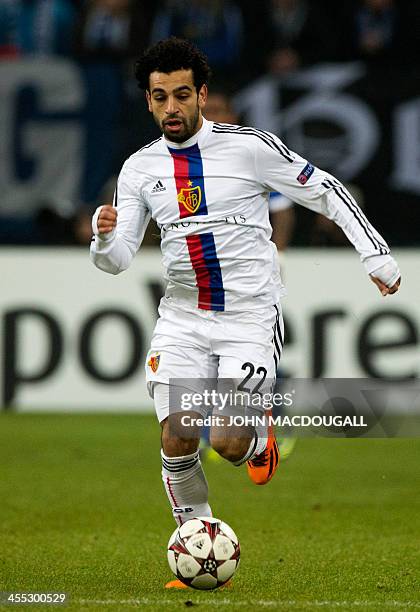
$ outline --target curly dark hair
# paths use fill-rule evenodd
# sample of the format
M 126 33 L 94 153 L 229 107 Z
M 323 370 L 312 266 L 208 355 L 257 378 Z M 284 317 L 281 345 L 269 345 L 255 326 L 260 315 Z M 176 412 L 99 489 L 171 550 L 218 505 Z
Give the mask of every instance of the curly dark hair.
M 186 70 L 191 69 L 193 73 L 193 79 L 197 92 L 200 90 L 203 84 L 208 84 L 211 74 L 207 58 L 198 48 L 189 41 L 175 37 L 172 37 L 161 41 L 147 49 L 144 53 L 135 63 L 135 68 L 134 73 L 140 89 L 149 90 L 149 77 L 152 72 L 156 71 L 168 74 L 174 71 L 184 69 Z

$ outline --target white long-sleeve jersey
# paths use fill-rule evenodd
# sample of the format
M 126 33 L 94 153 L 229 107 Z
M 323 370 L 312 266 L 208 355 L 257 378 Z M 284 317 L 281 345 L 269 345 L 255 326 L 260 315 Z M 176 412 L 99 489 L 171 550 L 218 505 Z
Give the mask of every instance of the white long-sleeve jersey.
M 338 180 L 289 150 L 277 136 L 254 128 L 214 123 L 203 118 L 203 126 L 192 138 L 181 144 L 172 143 L 163 136 L 140 149 L 125 162 L 119 176 L 113 204 L 118 210 L 117 227 L 109 234 L 95 236 L 91 246 L 91 255 L 96 267 L 115 275 L 127 268 L 138 250 L 151 217 L 155 219 L 161 231 L 161 247 L 167 284 L 166 295 L 177 301 L 204 309 L 240 311 L 276 303 L 283 292 L 275 245 L 270 241 L 271 231 L 268 204 L 270 191 L 279 191 L 293 201 L 330 218 L 340 226 L 359 253 L 369 274 L 392 260 L 386 242 L 368 221 L 349 193 Z

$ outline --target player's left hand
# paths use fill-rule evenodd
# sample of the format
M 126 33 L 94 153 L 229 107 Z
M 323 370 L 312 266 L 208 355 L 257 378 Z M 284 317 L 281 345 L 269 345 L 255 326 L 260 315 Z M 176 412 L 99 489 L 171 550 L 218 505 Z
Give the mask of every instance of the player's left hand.
M 387 287 L 381 280 L 373 275 L 370 275 L 372 282 L 376 285 L 383 296 L 391 295 L 397 292 L 401 283 L 401 275 L 398 279 L 391 287 Z
M 397 263 L 391 255 L 387 255 L 385 258 L 385 262 L 377 268 L 374 268 L 370 274 L 371 281 L 376 285 L 383 296 L 391 295 L 398 291 L 401 281 L 401 274 Z

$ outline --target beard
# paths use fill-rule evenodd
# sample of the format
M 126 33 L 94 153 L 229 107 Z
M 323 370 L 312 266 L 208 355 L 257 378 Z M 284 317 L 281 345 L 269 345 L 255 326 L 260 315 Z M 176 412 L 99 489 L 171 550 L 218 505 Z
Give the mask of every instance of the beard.
M 197 104 L 194 115 L 189 118 L 181 118 L 177 117 L 167 118 L 161 122 L 154 114 L 154 120 L 167 139 L 173 142 L 182 143 L 186 141 L 196 133 L 199 120 L 200 110 Z M 171 119 L 176 119 L 181 122 L 180 129 L 176 132 L 172 132 L 164 123 Z

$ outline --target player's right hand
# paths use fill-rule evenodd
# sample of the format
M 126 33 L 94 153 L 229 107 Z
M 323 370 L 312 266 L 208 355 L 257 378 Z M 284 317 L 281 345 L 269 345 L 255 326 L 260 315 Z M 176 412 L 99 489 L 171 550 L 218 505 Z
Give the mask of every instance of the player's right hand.
M 107 234 L 111 232 L 116 228 L 117 222 L 117 209 L 111 205 L 102 205 L 96 212 L 93 219 L 93 230 L 95 234 Z

